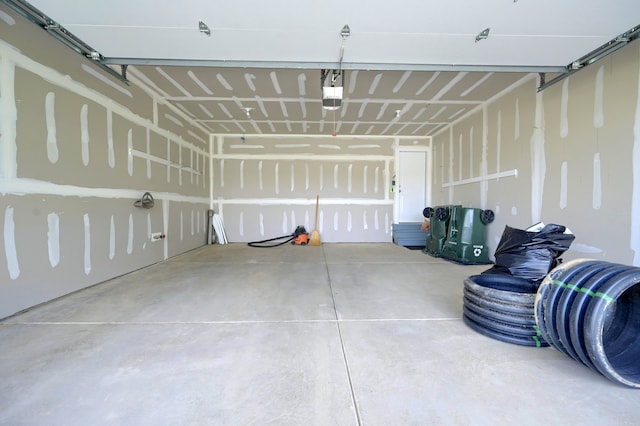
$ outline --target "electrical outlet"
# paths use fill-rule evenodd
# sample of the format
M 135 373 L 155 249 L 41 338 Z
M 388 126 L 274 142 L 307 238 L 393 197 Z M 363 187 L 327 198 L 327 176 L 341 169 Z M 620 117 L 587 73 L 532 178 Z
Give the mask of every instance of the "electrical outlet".
M 164 234 L 160 232 L 156 232 L 151 234 L 151 240 L 154 241 L 159 241 L 165 238 L 165 236 Z

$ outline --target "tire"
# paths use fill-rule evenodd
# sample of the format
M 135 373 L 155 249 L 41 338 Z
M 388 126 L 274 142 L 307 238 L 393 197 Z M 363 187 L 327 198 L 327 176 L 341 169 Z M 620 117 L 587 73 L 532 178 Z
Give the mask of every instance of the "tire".
M 432 207 L 425 207 L 423 210 L 423 216 L 428 219 L 429 219 L 433 216 L 434 210 Z

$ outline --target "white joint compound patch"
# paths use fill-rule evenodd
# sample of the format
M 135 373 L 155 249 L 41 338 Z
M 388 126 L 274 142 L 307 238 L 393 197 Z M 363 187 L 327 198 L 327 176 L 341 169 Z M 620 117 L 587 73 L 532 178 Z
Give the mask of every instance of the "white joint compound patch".
M 143 245 L 143 248 L 146 248 L 147 242 L 149 240 L 151 240 L 151 235 L 153 231 L 152 226 L 151 218 L 151 214 L 149 211 L 147 214 L 147 237 Z
M 474 176 L 474 146 L 473 139 L 474 129 L 475 128 L 471 127 L 469 133 L 469 147 L 468 151 L 469 155 L 469 176 Z
M 10 26 L 16 25 L 15 24 L 15 20 L 9 15 L 3 11 L 0 11 L 0 20 L 1 20 Z
M 264 220 L 264 216 L 261 212 L 259 215 L 259 231 L 261 236 L 264 236 L 265 234 Z
M 536 100 L 534 124 L 533 132 L 531 138 L 531 167 L 532 173 L 531 186 L 532 184 L 531 193 L 532 200 L 531 207 L 531 223 L 536 223 L 541 221 L 541 216 L 543 196 L 544 184 L 546 173 L 545 146 L 544 123 L 544 103 L 543 92 L 541 91 L 536 94 Z
M 380 176 L 380 167 L 376 167 L 375 171 L 374 180 L 374 193 L 379 193 L 380 185 L 379 186 Z
M 520 137 L 520 113 L 519 102 L 519 98 L 516 98 L 515 107 L 515 112 L 514 117 L 515 115 L 514 132 L 514 140 L 518 140 Z
M 448 170 L 448 181 L 449 183 L 454 181 L 454 169 L 453 171 L 454 165 L 453 140 L 454 137 L 453 132 L 453 127 L 450 127 L 449 132 L 448 146 L 448 150 L 449 158 L 447 172 Z M 451 186 L 449 188 L 448 201 L 449 205 L 453 203 L 454 188 Z
M 295 168 L 294 164 L 291 164 L 290 167 L 290 192 L 294 192 L 295 186 Z
M 483 132 L 481 160 L 480 171 L 480 175 L 482 179 L 480 185 L 480 209 L 486 209 L 488 196 L 488 147 L 489 143 L 488 136 L 488 110 L 486 106 L 482 108 L 483 116 Z M 451 199 L 451 204 L 453 204 L 453 199 Z
M 84 166 L 88 166 L 90 157 L 89 156 L 89 142 L 90 140 L 88 128 L 88 105 L 84 103 L 81 109 L 80 115 L 81 133 L 81 153 L 82 161 Z
M 146 152 L 149 156 L 151 154 L 150 147 L 150 141 L 151 137 L 149 129 L 146 129 Z M 147 179 L 151 179 L 151 159 L 148 157 L 146 161 L 147 171 Z
M 180 167 L 178 170 L 178 178 L 179 186 L 182 186 L 183 184 L 183 167 Z M 183 164 L 183 150 L 181 147 L 179 150 L 179 163 L 182 164 Z M 211 178 L 213 181 L 213 174 L 212 172 L 212 178 Z
M 115 237 L 116 232 L 115 227 L 115 222 L 114 217 L 115 216 L 111 215 L 110 220 L 110 226 L 109 247 L 109 259 L 112 260 L 114 259 L 115 255 L 116 244 Z
M 219 182 L 220 180 L 220 187 L 223 188 L 224 188 L 225 184 L 224 178 L 225 168 L 225 161 L 226 160 L 222 159 L 219 166 L 220 177 Z
M 108 153 L 108 163 L 111 169 L 115 167 L 115 152 L 113 136 L 113 114 L 111 110 L 107 110 L 107 131 Z
M 50 264 L 53 269 L 59 264 L 60 258 L 59 230 L 59 216 L 55 213 L 49 213 L 47 217 L 48 227 L 47 240 L 48 238 L 48 251 Z
M 15 178 L 17 171 L 17 153 L 16 134 L 17 108 L 15 100 L 15 86 L 14 82 L 15 72 L 15 66 L 13 62 L 4 57 L 0 56 L 0 178 Z
M 4 225 L 4 243 L 6 260 L 10 278 L 14 280 L 18 278 L 20 274 L 20 270 L 19 265 L 16 248 L 14 215 L 14 209 L 9 206 L 5 208 Z
M 245 164 L 245 160 L 241 160 L 240 163 L 240 169 L 239 173 L 240 181 L 240 189 L 244 189 L 244 174 Z
M 128 230 L 127 249 L 127 254 L 130 254 L 129 255 L 133 252 L 134 232 L 133 218 L 132 214 L 129 214 L 128 223 Z
M 167 154 L 166 175 L 167 183 L 171 183 L 171 169 L 172 165 L 171 160 L 171 142 L 168 138 L 167 141 Z
M 565 160 L 561 165 L 560 178 L 560 198 L 559 205 L 561 209 L 565 209 L 567 206 L 567 202 L 568 180 L 568 164 Z
M 84 271 L 86 275 L 90 275 L 92 267 L 91 266 L 91 231 L 89 214 L 85 213 L 83 216 L 84 228 Z
M 310 186 L 310 171 L 309 164 L 307 163 L 305 163 L 305 190 L 308 191 Z
M 502 111 L 498 111 L 497 116 L 497 132 L 496 155 L 496 172 L 498 173 L 500 172 L 501 158 L 502 134 Z
M 385 234 L 389 234 L 391 231 L 390 225 L 390 221 L 389 214 L 387 213 L 385 213 Z
M 365 165 L 363 169 L 363 193 L 365 193 L 366 194 L 368 190 L 368 165 Z
M 163 226 L 162 231 L 164 236 L 169 229 L 170 201 L 167 199 L 162 199 L 162 218 Z M 164 260 L 167 260 L 169 256 L 169 239 L 163 237 L 163 250 Z M 202 222 L 207 222 L 204 218 Z
M 58 161 L 59 155 L 56 133 L 55 108 L 55 93 L 51 92 L 46 94 L 45 103 L 45 116 L 47 131 L 47 138 L 46 145 L 48 158 L 51 163 L 54 164 Z
M 179 235 L 180 241 L 183 241 L 184 239 L 184 214 L 182 210 L 180 212 L 180 224 Z
M 462 156 L 463 148 L 463 137 L 462 133 L 459 134 L 458 149 L 459 154 L 458 157 L 458 163 L 459 161 L 458 168 L 458 180 L 462 180 L 462 176 L 463 176 L 462 172 L 463 154 Z

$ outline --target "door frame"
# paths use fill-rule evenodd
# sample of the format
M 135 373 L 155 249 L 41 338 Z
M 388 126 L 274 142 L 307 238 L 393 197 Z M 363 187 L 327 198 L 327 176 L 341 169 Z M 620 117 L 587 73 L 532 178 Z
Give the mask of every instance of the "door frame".
M 423 145 L 415 146 L 405 145 L 401 146 L 398 141 L 396 144 L 395 155 L 395 171 L 394 175 L 397 183 L 399 178 L 399 174 L 402 166 L 400 158 L 400 152 L 425 152 L 425 207 L 430 206 L 432 191 L 432 150 L 431 143 L 427 146 Z M 399 207 L 400 209 L 398 192 L 396 189 L 393 193 L 393 223 L 399 223 Z

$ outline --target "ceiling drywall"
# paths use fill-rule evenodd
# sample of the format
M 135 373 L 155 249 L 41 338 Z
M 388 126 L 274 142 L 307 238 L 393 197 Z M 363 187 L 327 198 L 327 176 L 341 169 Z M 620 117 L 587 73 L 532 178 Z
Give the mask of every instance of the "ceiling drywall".
M 640 1 L 564 0 L 483 0 L 398 0 L 393 2 L 373 0 L 349 0 L 333 3 L 314 0 L 228 1 L 184 0 L 179 2 L 166 0 L 90 2 L 78 0 L 33 0 L 29 2 L 101 54 L 109 65 L 127 64 L 130 77 L 155 87 L 163 96 L 214 133 L 307 134 L 359 134 L 427 136 L 511 85 L 529 72 L 555 72 L 640 23 Z M 322 109 L 320 69 L 345 69 L 343 106 L 335 112 Z M 201 20 L 212 32 L 208 36 L 197 29 Z M 477 34 L 490 27 L 488 38 L 476 41 Z M 351 29 L 348 37 L 340 34 L 345 24 Z

